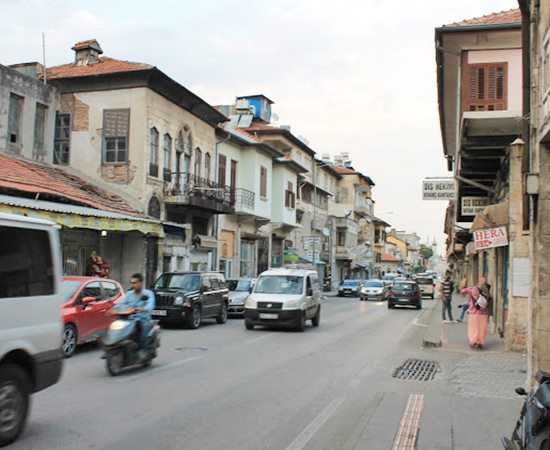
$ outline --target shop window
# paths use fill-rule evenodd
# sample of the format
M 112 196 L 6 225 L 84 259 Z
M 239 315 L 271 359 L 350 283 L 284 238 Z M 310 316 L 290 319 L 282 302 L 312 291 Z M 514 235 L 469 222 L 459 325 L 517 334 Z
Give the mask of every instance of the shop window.
M 111 164 L 124 163 L 128 162 L 129 119 L 130 109 L 107 109 L 103 111 L 103 163 Z
M 71 115 L 68 113 L 61 113 L 57 112 L 55 122 L 54 146 L 53 163 L 59 165 L 68 165 L 70 161 L 70 147 L 71 125 Z

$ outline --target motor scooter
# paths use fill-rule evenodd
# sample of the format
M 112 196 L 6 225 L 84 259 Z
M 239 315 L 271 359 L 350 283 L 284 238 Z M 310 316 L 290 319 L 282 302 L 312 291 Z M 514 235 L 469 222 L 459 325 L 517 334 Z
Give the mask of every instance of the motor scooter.
M 145 348 L 140 352 L 137 338 L 140 331 L 134 316 L 139 310 L 131 308 L 120 311 L 114 309 L 111 313 L 118 317 L 111 323 L 102 341 L 106 363 L 106 369 L 111 376 L 116 376 L 124 371 L 140 367 L 147 367 L 151 365 L 152 361 L 157 355 L 157 350 L 160 346 L 160 328 L 155 321 L 147 336 Z
M 538 384 L 537 388 L 529 393 L 523 388 L 516 388 L 516 394 L 527 397 L 526 398 L 521 410 L 520 416 L 513 432 L 511 438 L 502 437 L 502 443 L 505 450 L 550 450 L 550 373 L 539 371 L 536 376 L 536 380 Z

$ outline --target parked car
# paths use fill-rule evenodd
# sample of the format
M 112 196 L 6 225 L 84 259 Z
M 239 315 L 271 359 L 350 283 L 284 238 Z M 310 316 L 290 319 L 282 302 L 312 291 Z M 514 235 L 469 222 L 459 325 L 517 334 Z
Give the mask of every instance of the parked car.
M 355 279 L 347 279 L 343 280 L 339 287 L 338 292 L 338 296 L 354 296 L 359 297 L 361 292 L 362 285 L 361 280 Z
M 62 302 L 60 293 L 61 273 L 60 245 L 57 226 L 51 222 L 22 216 L 0 213 L 0 447 L 16 440 L 24 429 L 30 406 L 30 395 L 56 383 L 60 378 L 62 366 L 61 340 L 62 326 L 59 309 Z
M 396 306 L 413 306 L 420 310 L 422 307 L 421 293 L 417 283 L 412 281 L 398 281 L 400 282 L 395 282 L 388 293 L 388 309 L 392 309 Z
M 366 281 L 361 290 L 360 298 L 362 301 L 367 300 L 377 300 L 379 301 L 386 300 L 387 293 L 389 289 L 382 280 L 376 279 L 372 279 L 367 281 Z
M 104 335 L 112 321 L 113 317 L 107 314 L 116 302 L 123 298 L 124 292 L 120 284 L 114 280 L 82 276 L 65 276 L 61 285 L 61 292 L 64 303 L 61 308 L 64 327 L 63 333 L 62 350 L 65 357 L 71 357 L 75 353 L 77 345 L 97 339 Z
M 417 276 L 416 281 L 419 286 L 422 296 L 428 296 L 433 299 L 435 294 L 435 282 L 433 278 L 426 276 Z
M 307 319 L 311 321 L 315 328 L 320 325 L 321 299 L 321 290 L 317 272 L 312 270 L 298 269 L 273 269 L 262 273 L 257 280 L 252 292 L 245 301 L 245 327 L 250 330 L 257 325 L 280 325 L 292 327 L 299 331 L 304 331 Z
M 153 318 L 159 320 L 161 324 L 170 323 L 179 323 L 184 325 L 188 328 L 195 329 L 199 327 L 203 319 L 214 317 L 219 324 L 226 323 L 228 315 L 228 291 L 224 276 L 216 272 L 170 272 L 162 274 L 155 282 L 153 288 L 156 298 L 156 306 L 152 314 Z
M 244 316 L 244 308 L 245 300 L 252 291 L 254 280 L 250 278 L 242 278 L 238 280 L 228 280 L 229 296 L 228 314 L 231 316 Z

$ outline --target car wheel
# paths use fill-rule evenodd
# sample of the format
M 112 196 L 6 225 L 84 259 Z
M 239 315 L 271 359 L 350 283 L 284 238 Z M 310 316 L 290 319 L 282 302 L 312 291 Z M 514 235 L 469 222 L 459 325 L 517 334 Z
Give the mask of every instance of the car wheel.
M 313 327 L 318 327 L 320 324 L 320 319 L 321 307 L 319 304 L 317 311 L 315 315 L 312 319 L 312 323 Z
M 253 330 L 255 326 L 254 325 L 249 319 L 245 319 L 245 328 L 248 330 Z
M 23 369 L 16 365 L 10 364 L 0 365 L 0 446 L 4 446 L 16 440 L 23 430 L 25 425 L 29 409 L 31 385 L 28 375 Z
M 219 324 L 223 324 L 227 322 L 228 314 L 227 310 L 227 306 L 224 301 L 221 307 L 221 311 L 220 313 L 216 318 L 217 323 Z
M 302 312 L 298 320 L 296 327 L 296 331 L 302 332 L 305 331 L 306 323 L 305 312 Z
M 62 350 L 63 354 L 65 358 L 69 358 L 74 355 L 77 345 L 78 337 L 78 333 L 76 327 L 72 324 L 66 324 L 63 331 Z
M 199 305 L 195 304 L 190 312 L 191 313 L 187 315 L 186 320 L 186 324 L 187 328 L 192 329 L 198 329 L 201 323 L 201 309 Z

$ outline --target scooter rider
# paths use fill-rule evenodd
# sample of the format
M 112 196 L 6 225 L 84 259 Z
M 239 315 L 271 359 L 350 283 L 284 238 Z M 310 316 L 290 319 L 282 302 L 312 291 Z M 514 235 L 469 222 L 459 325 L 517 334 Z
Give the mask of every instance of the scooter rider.
M 132 308 L 136 310 L 134 317 L 138 324 L 139 333 L 138 340 L 139 349 L 142 351 L 145 349 L 147 336 L 153 325 L 151 313 L 155 306 L 155 297 L 153 292 L 143 288 L 143 277 L 140 273 L 136 273 L 131 276 L 131 288 L 126 294 L 123 300 L 117 306 L 117 308 Z

